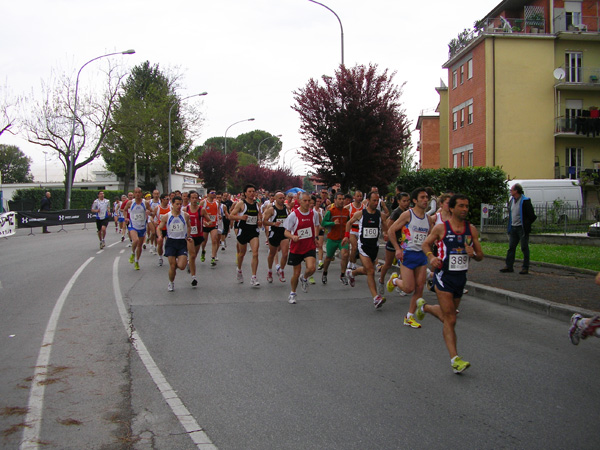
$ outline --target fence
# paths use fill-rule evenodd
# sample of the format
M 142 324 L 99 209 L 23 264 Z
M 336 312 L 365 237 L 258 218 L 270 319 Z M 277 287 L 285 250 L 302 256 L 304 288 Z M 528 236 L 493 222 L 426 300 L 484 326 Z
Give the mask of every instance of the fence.
M 600 206 L 583 207 L 581 206 L 572 206 L 558 201 L 551 203 L 534 205 L 534 210 L 537 216 L 537 218 L 532 227 L 532 234 L 549 233 L 565 234 L 570 233 L 584 233 L 588 232 L 590 225 L 600 221 Z M 509 214 L 507 205 L 497 205 L 481 204 L 481 232 L 502 232 L 507 230 Z

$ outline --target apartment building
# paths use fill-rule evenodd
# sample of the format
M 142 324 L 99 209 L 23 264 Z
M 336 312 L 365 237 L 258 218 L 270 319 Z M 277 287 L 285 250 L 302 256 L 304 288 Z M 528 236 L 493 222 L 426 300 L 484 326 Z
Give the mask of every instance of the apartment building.
M 561 0 L 504 0 L 478 22 L 471 33 L 462 33 L 449 43 L 449 59 L 442 65 L 448 72 L 447 82 L 436 88 L 440 96 L 438 108 L 439 136 L 431 134 L 436 118 L 429 115 L 419 117 L 418 128 L 421 133 L 419 148 L 422 167 L 428 167 L 439 158 L 439 167 L 501 166 L 511 178 L 579 178 L 583 172 L 600 173 L 600 0 L 565 1 Z

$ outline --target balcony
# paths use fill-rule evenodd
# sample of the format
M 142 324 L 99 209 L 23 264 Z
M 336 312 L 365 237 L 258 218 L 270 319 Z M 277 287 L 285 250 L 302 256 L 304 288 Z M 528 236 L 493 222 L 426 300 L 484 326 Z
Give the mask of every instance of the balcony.
M 562 90 L 600 90 L 600 68 L 594 67 L 566 66 L 564 65 L 559 67 L 564 70 L 564 77 L 556 81 L 555 88 Z
M 555 166 L 555 179 L 579 179 L 583 176 L 590 180 L 595 185 L 600 185 L 600 169 L 592 167 L 574 166 Z
M 600 30 L 600 16 L 581 16 L 580 14 L 563 12 L 562 14 L 556 16 L 553 21 L 554 31 L 556 33 L 566 32 L 581 33 L 598 33 Z
M 500 17 L 484 19 L 480 24 L 482 27 L 482 31 L 488 33 L 508 33 L 531 34 L 546 33 L 546 25 L 543 16 L 539 16 L 529 19 L 524 19 L 523 17 L 507 18 L 500 16 Z
M 554 136 L 557 137 L 594 138 L 600 137 L 600 118 L 584 117 L 577 117 L 571 118 L 561 117 L 555 119 L 555 125 Z

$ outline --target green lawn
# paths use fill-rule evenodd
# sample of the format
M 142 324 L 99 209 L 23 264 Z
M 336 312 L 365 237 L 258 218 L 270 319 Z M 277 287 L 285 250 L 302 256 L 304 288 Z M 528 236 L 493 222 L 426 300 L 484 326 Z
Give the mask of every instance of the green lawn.
M 588 269 L 596 271 L 600 271 L 600 248 L 591 246 L 563 245 L 529 244 L 531 262 L 543 262 L 556 264 L 573 267 Z M 484 254 L 505 257 L 508 246 L 508 243 L 501 243 L 481 242 Z M 520 247 L 517 247 L 516 258 L 521 260 L 523 257 Z

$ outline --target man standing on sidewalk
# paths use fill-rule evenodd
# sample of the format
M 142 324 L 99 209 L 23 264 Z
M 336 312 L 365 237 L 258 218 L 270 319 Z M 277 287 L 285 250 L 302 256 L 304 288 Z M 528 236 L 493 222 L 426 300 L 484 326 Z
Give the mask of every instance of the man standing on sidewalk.
M 51 208 L 51 194 L 48 190 L 48 192 L 46 192 L 44 197 L 42 198 L 40 207 L 40 211 L 47 212 L 49 212 Z M 51 233 L 47 230 L 47 226 L 43 226 L 43 233 Z
M 520 274 L 528 274 L 530 254 L 529 251 L 529 236 L 533 222 L 537 219 L 530 199 L 524 196 L 523 188 L 518 182 L 510 188 L 511 199 L 509 200 L 508 207 L 509 218 L 508 223 L 509 246 L 506 257 L 506 266 L 499 271 L 505 273 L 514 271 L 513 267 L 515 259 L 516 248 L 520 241 L 523 254 L 523 265 Z

